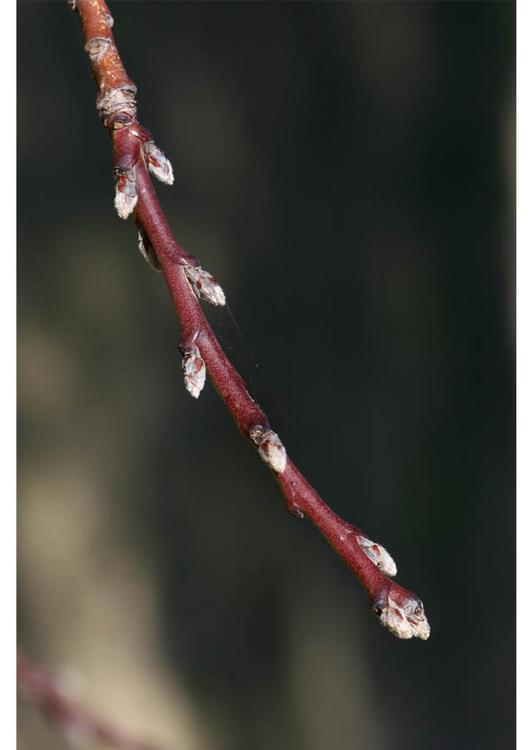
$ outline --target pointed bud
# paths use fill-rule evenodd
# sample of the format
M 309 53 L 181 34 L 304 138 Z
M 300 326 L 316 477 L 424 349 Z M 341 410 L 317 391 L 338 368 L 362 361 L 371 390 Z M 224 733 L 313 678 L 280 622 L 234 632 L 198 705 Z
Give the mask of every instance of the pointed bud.
M 145 260 L 152 269 L 156 271 L 160 271 L 160 266 L 155 252 L 147 235 L 141 227 L 137 225 L 138 233 L 138 248 Z
M 372 541 L 365 537 L 359 535 L 356 537 L 360 546 L 369 559 L 375 564 L 382 573 L 389 576 L 395 576 L 397 572 L 397 567 L 393 559 L 384 547 Z
M 250 432 L 250 437 L 257 447 L 259 455 L 266 464 L 274 471 L 278 473 L 283 473 L 286 467 L 287 458 L 286 451 L 278 435 L 271 430 L 265 430 L 262 426 L 258 425 L 253 428 Z
M 266 464 L 277 473 L 283 473 L 286 467 L 287 458 L 285 449 L 278 435 L 272 431 L 266 431 L 258 448 L 259 455 Z
M 198 398 L 205 384 L 206 378 L 206 367 L 204 362 L 197 347 L 194 346 L 184 352 L 182 364 L 185 386 L 187 390 L 193 398 Z
M 127 219 L 133 211 L 137 202 L 136 174 L 134 169 L 124 170 L 119 168 L 115 168 L 114 173 L 116 181 L 114 205 L 119 217 L 123 219 Z
M 425 614 L 422 602 L 415 596 L 393 583 L 386 600 L 376 602 L 373 606 L 373 612 L 380 618 L 380 623 L 396 636 L 401 639 L 409 639 L 416 637 L 426 641 L 430 635 L 430 627 Z
M 221 306 L 225 305 L 226 300 L 223 290 L 212 275 L 200 267 L 202 266 L 185 265 L 184 270 L 188 280 L 190 283 L 196 296 L 200 299 L 206 300 L 212 304 Z
M 173 170 L 170 162 L 163 152 L 157 147 L 153 141 L 146 141 L 143 146 L 145 156 L 149 171 L 155 175 L 161 182 L 172 185 L 174 181 Z

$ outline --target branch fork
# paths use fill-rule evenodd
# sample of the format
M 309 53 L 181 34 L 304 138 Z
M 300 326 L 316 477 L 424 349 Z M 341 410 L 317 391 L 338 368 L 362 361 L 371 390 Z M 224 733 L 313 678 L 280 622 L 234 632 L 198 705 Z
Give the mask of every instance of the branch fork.
M 136 88 L 126 74 L 111 31 L 112 19 L 104 0 L 78 0 L 75 4 L 80 17 L 92 69 L 98 89 L 97 108 L 103 123 L 110 133 L 113 144 L 113 164 L 116 183 L 115 206 L 120 217 L 126 219 L 133 214 L 139 233 L 139 248 L 149 264 L 162 272 L 173 300 L 181 325 L 181 349 L 185 387 L 194 398 L 198 397 L 204 385 L 207 372 L 241 432 L 256 448 L 260 457 L 272 471 L 283 494 L 288 510 L 295 516 L 310 519 L 356 576 L 369 595 L 372 611 L 384 626 L 401 639 L 428 639 L 430 630 L 422 603 L 418 597 L 389 579 L 396 574 L 396 564 L 384 547 L 372 541 L 356 527 L 340 519 L 323 500 L 290 459 L 277 433 L 272 430 L 264 412 L 249 394 L 244 382 L 227 357 L 206 319 L 199 303 L 204 300 L 218 306 L 225 304 L 225 294 L 213 276 L 203 269 L 197 260 L 185 252 L 176 242 L 159 203 L 150 178 L 149 172 L 166 184 L 173 184 L 173 171 L 168 160 L 136 118 Z

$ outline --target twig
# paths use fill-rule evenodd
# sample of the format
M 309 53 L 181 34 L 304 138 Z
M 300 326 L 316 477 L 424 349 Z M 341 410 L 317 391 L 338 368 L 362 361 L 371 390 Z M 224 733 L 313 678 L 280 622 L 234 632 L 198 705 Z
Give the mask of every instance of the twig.
M 24 652 L 19 651 L 17 661 L 17 679 L 20 696 L 28 703 L 37 707 L 47 717 L 71 740 L 89 743 L 99 742 L 117 750 L 158 750 L 155 746 L 134 739 L 121 730 L 80 706 L 64 693 L 53 676 L 32 660 Z
M 150 264 L 163 272 L 181 324 L 181 345 L 185 385 L 192 396 L 198 398 L 207 372 L 241 432 L 256 448 L 260 456 L 273 472 L 283 494 L 288 510 L 296 516 L 309 518 L 355 574 L 368 593 L 373 611 L 387 628 L 400 638 L 429 638 L 430 629 L 420 599 L 388 578 L 396 573 L 395 563 L 383 547 L 369 540 L 360 529 L 340 519 L 327 505 L 291 461 L 278 435 L 272 430 L 265 414 L 249 394 L 244 382 L 225 354 L 202 312 L 199 298 L 222 306 L 225 302 L 225 295 L 216 280 L 200 266 L 197 259 L 187 254 L 176 242 L 157 199 L 148 171 L 164 182 L 172 184 L 173 175 L 170 163 L 136 119 L 136 88 L 126 74 L 111 31 L 113 20 L 104 0 L 78 0 L 75 4 L 80 17 L 92 69 L 98 87 L 97 110 L 112 139 L 114 171 L 116 182 L 115 206 L 120 218 L 134 216 L 139 233 L 139 247 Z

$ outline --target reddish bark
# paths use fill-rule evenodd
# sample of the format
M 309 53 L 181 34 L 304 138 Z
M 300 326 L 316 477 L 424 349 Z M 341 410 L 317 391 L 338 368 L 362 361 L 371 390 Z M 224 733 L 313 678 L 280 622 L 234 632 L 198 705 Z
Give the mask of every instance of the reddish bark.
M 117 197 L 115 204 L 120 215 L 124 218 L 133 213 L 149 252 L 164 275 L 181 324 L 181 348 L 184 353 L 192 351 L 194 372 L 201 368 L 202 359 L 213 384 L 232 415 L 241 433 L 257 447 L 260 455 L 272 469 L 284 497 L 288 510 L 296 516 L 309 518 L 355 574 L 368 593 L 373 610 L 383 624 L 401 638 L 419 637 L 425 640 L 429 635 L 429 627 L 418 597 L 394 583 L 383 573 L 394 574 L 396 567 L 387 552 L 379 545 L 371 543 L 363 532 L 339 518 L 328 506 L 286 455 L 278 437 L 272 432 L 266 415 L 249 394 L 244 382 L 225 354 L 203 313 L 198 300 L 198 290 L 191 287 L 189 270 L 198 266 L 197 260 L 185 253 L 175 240 L 159 203 L 147 169 L 167 182 L 173 181 L 170 164 L 153 143 L 150 135 L 136 120 L 136 89 L 126 74 L 111 32 L 112 20 L 104 0 L 77 0 L 77 5 L 94 76 L 98 87 L 97 108 L 113 142 L 114 169 L 117 180 Z

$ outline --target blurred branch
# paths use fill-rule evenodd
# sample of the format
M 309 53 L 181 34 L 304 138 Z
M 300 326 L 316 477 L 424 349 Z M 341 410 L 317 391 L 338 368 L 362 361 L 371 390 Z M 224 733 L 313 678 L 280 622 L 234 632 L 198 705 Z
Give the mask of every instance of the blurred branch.
M 60 729 L 67 739 L 75 743 L 86 744 L 97 741 L 117 750 L 158 750 L 155 746 L 134 739 L 115 726 L 84 709 L 66 695 L 56 679 L 39 665 L 34 662 L 23 652 L 19 650 L 17 662 L 17 678 L 20 697 L 28 703 L 36 707 Z
M 264 412 L 250 396 L 242 379 L 226 356 L 202 311 L 199 299 L 218 305 L 225 305 L 225 294 L 215 279 L 199 265 L 197 259 L 185 253 L 175 240 L 158 201 L 148 171 L 164 182 L 172 184 L 173 175 L 170 163 L 154 143 L 150 134 L 136 119 L 136 87 L 126 74 L 111 31 L 113 20 L 104 0 L 78 0 L 72 4 L 79 13 L 92 69 L 98 87 L 97 110 L 112 139 L 114 173 L 116 181 L 115 208 L 122 219 L 133 215 L 139 232 L 139 247 L 150 264 L 163 272 L 181 324 L 180 350 L 182 354 L 185 386 L 192 396 L 198 398 L 203 387 L 207 372 L 241 432 L 257 450 L 259 455 L 272 471 L 280 487 L 289 511 L 297 517 L 308 517 L 355 574 L 368 593 L 373 611 L 390 631 L 401 638 L 428 638 L 430 631 L 420 598 L 390 580 L 388 576 L 397 573 L 394 561 L 382 546 L 369 540 L 361 530 L 338 517 L 319 496 L 289 458 L 279 437 L 272 429 Z

